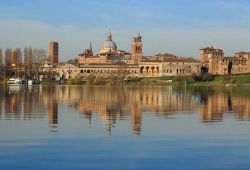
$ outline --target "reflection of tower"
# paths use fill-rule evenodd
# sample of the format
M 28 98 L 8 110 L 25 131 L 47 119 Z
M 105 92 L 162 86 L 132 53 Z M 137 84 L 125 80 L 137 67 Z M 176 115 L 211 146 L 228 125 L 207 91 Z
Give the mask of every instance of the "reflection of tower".
M 231 94 L 228 94 L 228 101 L 227 99 L 228 107 L 228 111 L 232 111 L 232 103 Z
M 91 128 L 92 113 L 92 111 L 84 111 L 83 114 L 84 118 L 89 120 L 89 124 Z
M 0 121 L 2 118 L 2 112 L 3 114 L 2 106 L 3 102 L 2 101 L 2 97 L 1 97 L 0 98 Z M 2 96 L 4 95 L 0 93 L 0 94 Z
M 132 45 L 132 56 L 133 64 L 137 64 L 142 61 L 142 39 L 139 33 L 137 33 L 133 40 Z
M 131 126 L 134 134 L 139 135 L 140 135 L 141 131 L 142 119 L 142 115 L 140 105 L 138 103 L 134 103 L 132 108 L 131 111 Z
M 12 118 L 13 115 L 16 118 L 20 118 L 21 114 L 21 99 L 19 95 L 15 94 L 11 94 L 10 96 L 6 97 L 5 108 L 6 118 Z
M 36 101 L 32 100 L 32 95 L 28 93 L 29 94 L 25 94 L 24 99 L 24 118 L 27 119 L 27 118 L 30 119 L 32 115 L 33 111 L 32 106 L 33 102 L 34 102 Z
M 53 127 L 57 127 L 55 125 L 59 124 L 58 123 L 58 103 L 52 102 L 48 104 L 48 118 L 49 124 L 53 126 Z
M 226 110 L 226 104 L 224 96 L 219 94 L 217 95 L 209 95 L 208 98 L 207 103 L 204 105 L 200 107 L 200 118 L 204 123 L 209 122 L 215 122 L 222 121 L 223 117 L 223 114 Z

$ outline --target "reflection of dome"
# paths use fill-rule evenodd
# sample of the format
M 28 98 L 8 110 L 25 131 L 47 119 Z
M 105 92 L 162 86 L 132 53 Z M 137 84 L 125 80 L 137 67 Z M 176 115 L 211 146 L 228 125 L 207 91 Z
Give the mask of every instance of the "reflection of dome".
M 102 50 L 100 51 L 104 52 L 112 50 L 117 50 L 117 47 L 115 42 L 113 41 L 112 40 L 112 36 L 110 32 L 109 34 L 106 41 L 104 43 L 102 47 Z

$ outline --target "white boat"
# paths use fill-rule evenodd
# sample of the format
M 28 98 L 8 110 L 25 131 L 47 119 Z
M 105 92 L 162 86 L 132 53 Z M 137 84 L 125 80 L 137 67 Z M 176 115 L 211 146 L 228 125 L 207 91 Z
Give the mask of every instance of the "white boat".
M 33 84 L 33 80 L 28 80 L 28 85 L 32 85 Z
M 10 78 L 7 82 L 7 84 L 11 85 L 15 85 L 22 84 L 23 83 L 22 79 L 18 78 Z
M 29 80 L 27 81 L 28 85 L 40 84 L 39 83 L 39 81 L 35 80 Z

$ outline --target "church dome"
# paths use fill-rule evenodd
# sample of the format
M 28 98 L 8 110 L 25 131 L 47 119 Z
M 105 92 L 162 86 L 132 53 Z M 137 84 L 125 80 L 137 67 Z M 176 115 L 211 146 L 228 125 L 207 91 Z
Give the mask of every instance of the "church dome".
M 112 40 L 112 36 L 110 32 L 109 34 L 106 41 L 103 43 L 102 49 L 118 50 L 117 49 L 117 47 L 115 42 L 113 41 Z

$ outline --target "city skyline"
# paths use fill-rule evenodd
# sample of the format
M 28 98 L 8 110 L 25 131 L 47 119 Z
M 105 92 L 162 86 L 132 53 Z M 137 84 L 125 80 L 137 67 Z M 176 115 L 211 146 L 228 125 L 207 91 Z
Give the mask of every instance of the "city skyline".
M 212 0 L 208 2 L 200 2 L 195 0 L 176 2 L 159 0 L 155 2 L 149 1 L 140 2 L 131 0 L 125 2 L 120 0 L 116 1 L 112 0 L 104 3 L 98 0 L 92 1 L 81 1 L 75 0 L 70 4 L 66 1 L 60 1 L 60 4 L 53 2 L 47 3 L 39 0 L 22 2 L 13 0 L 2 3 L 0 8 L 2 12 L 0 16 L 0 45 L 1 49 L 31 46 L 35 48 L 44 48 L 48 53 L 47 44 L 52 40 L 58 41 L 60 45 L 60 59 L 64 61 L 75 58 L 77 54 L 87 47 L 91 40 L 94 53 L 98 53 L 106 36 L 110 30 L 113 34 L 113 38 L 119 49 L 131 51 L 130 44 L 133 36 L 136 32 L 140 32 L 143 38 L 144 46 L 144 55 L 150 55 L 167 52 L 175 54 L 179 56 L 190 56 L 198 58 L 199 54 L 198 48 L 214 45 L 225 50 L 225 55 L 231 56 L 236 51 L 250 51 L 249 45 L 250 37 L 247 36 L 250 32 L 247 24 L 250 18 L 249 6 L 250 2 L 243 0 L 238 1 Z

